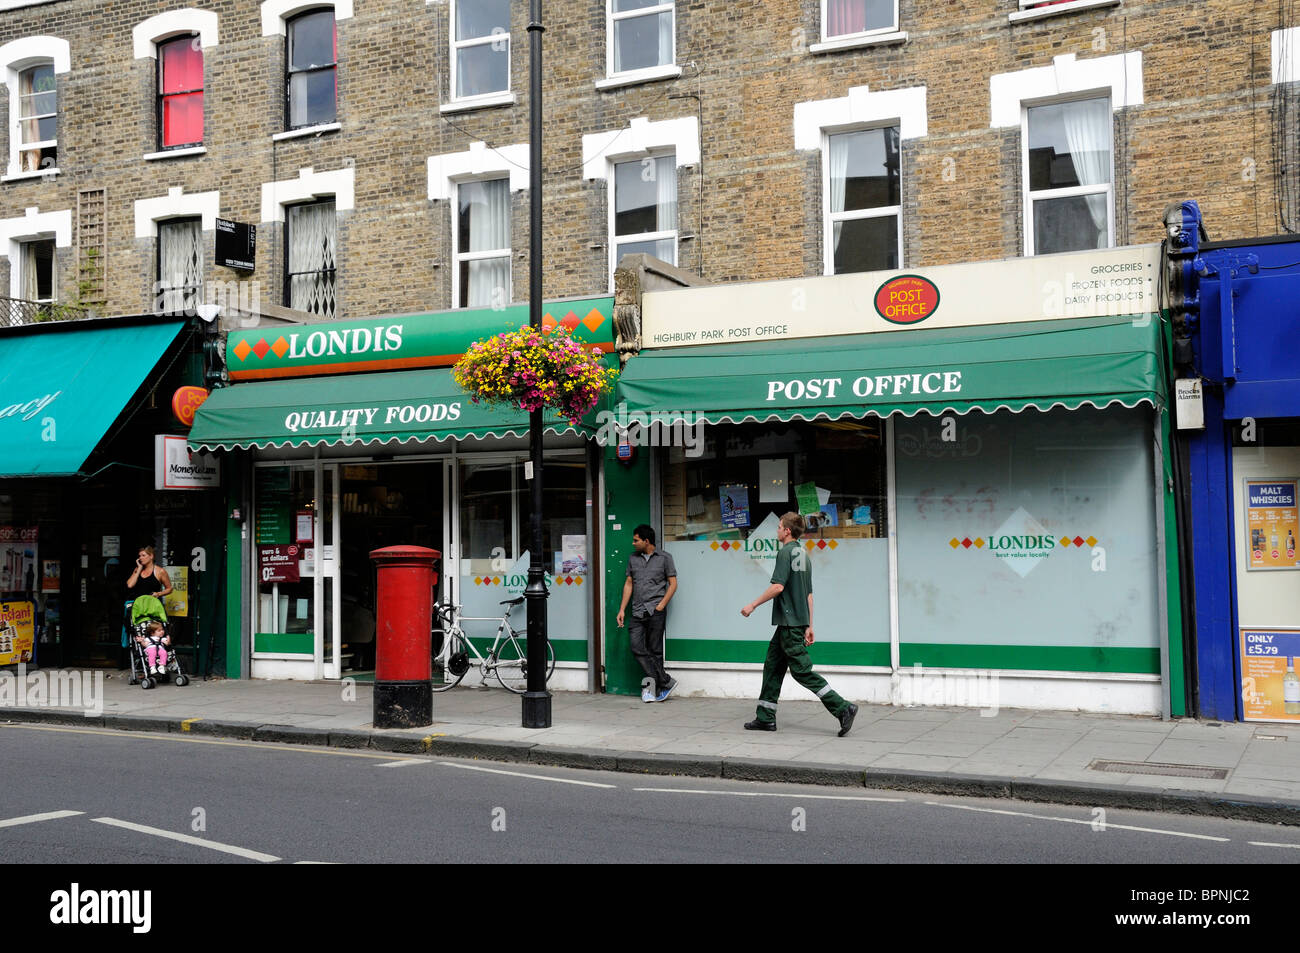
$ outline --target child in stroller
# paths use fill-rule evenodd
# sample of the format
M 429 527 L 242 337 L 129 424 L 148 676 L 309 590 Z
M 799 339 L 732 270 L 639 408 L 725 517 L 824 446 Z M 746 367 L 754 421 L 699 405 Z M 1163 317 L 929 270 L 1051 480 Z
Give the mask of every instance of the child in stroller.
M 131 604 L 132 644 L 131 658 L 132 670 L 131 684 L 139 683 L 143 689 L 151 689 L 164 676 L 174 672 L 174 685 L 185 686 L 189 680 L 181 670 L 176 653 L 171 650 L 171 637 L 168 629 L 166 613 L 160 601 L 152 595 L 142 595 Z M 137 680 L 137 665 L 140 673 Z

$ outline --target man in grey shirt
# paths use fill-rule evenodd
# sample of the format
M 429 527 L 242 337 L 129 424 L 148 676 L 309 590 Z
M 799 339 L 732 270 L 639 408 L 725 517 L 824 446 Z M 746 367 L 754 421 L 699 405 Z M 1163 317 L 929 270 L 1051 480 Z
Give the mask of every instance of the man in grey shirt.
M 626 579 L 616 623 L 621 629 L 624 625 L 626 611 L 631 600 L 632 618 L 628 628 L 631 651 L 646 674 L 642 696 L 644 702 L 665 701 L 677 686 L 677 681 L 666 673 L 663 662 L 665 611 L 677 588 L 676 570 L 672 557 L 655 547 L 655 532 L 652 527 L 642 524 L 633 531 L 634 553 L 629 556 Z

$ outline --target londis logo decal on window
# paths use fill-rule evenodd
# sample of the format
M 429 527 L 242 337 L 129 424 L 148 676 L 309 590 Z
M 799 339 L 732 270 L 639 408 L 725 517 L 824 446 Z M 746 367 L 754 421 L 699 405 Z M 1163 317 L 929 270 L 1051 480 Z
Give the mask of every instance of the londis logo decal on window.
M 1100 542 L 1092 533 L 1085 537 L 1077 533 L 1072 537 L 1068 532 L 1058 537 L 1041 526 L 1022 508 L 1018 508 L 999 529 L 988 535 L 949 539 L 948 544 L 953 550 L 984 551 L 994 556 L 1023 578 L 1036 567 L 1040 561 L 1058 550 L 1093 548 Z
M 928 279 L 913 275 L 904 275 L 892 279 L 882 284 L 875 294 L 875 308 L 884 319 L 892 323 L 903 325 L 916 324 L 931 316 L 939 305 L 940 295 L 937 286 Z

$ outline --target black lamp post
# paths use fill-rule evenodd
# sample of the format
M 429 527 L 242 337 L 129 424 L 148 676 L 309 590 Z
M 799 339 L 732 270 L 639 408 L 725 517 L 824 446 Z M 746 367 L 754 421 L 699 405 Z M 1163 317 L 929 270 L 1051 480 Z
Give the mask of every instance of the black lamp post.
M 527 615 L 527 690 L 522 699 L 522 726 L 526 728 L 551 727 L 551 697 L 546 686 L 547 654 L 547 591 L 545 583 L 542 523 L 543 496 L 543 412 L 540 408 L 530 412 L 531 526 L 530 561 L 525 592 Z M 542 333 L 542 48 L 541 0 L 530 0 L 529 36 L 530 52 L 530 275 L 529 304 L 530 326 L 536 335 Z

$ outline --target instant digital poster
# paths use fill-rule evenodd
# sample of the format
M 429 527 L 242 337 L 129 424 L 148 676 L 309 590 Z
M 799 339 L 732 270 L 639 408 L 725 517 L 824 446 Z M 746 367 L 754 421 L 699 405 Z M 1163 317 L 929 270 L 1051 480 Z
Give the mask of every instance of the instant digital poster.
M 1275 628 L 1271 629 L 1241 629 L 1240 638 L 1243 710 L 1244 720 L 1300 722 L 1300 675 L 1296 670 L 1300 663 L 1300 630 Z
M 1247 570 L 1275 570 L 1300 568 L 1300 563 L 1297 559 L 1297 541 L 1300 537 L 1300 512 L 1297 508 L 1297 480 L 1258 480 L 1246 479 L 1245 483 L 1247 562 Z
M 168 567 L 167 572 L 173 591 L 161 599 L 169 618 L 184 617 L 188 616 L 189 600 L 189 572 L 188 567 Z
M 35 611 L 34 602 L 0 602 L 0 666 L 29 662 L 33 659 Z

